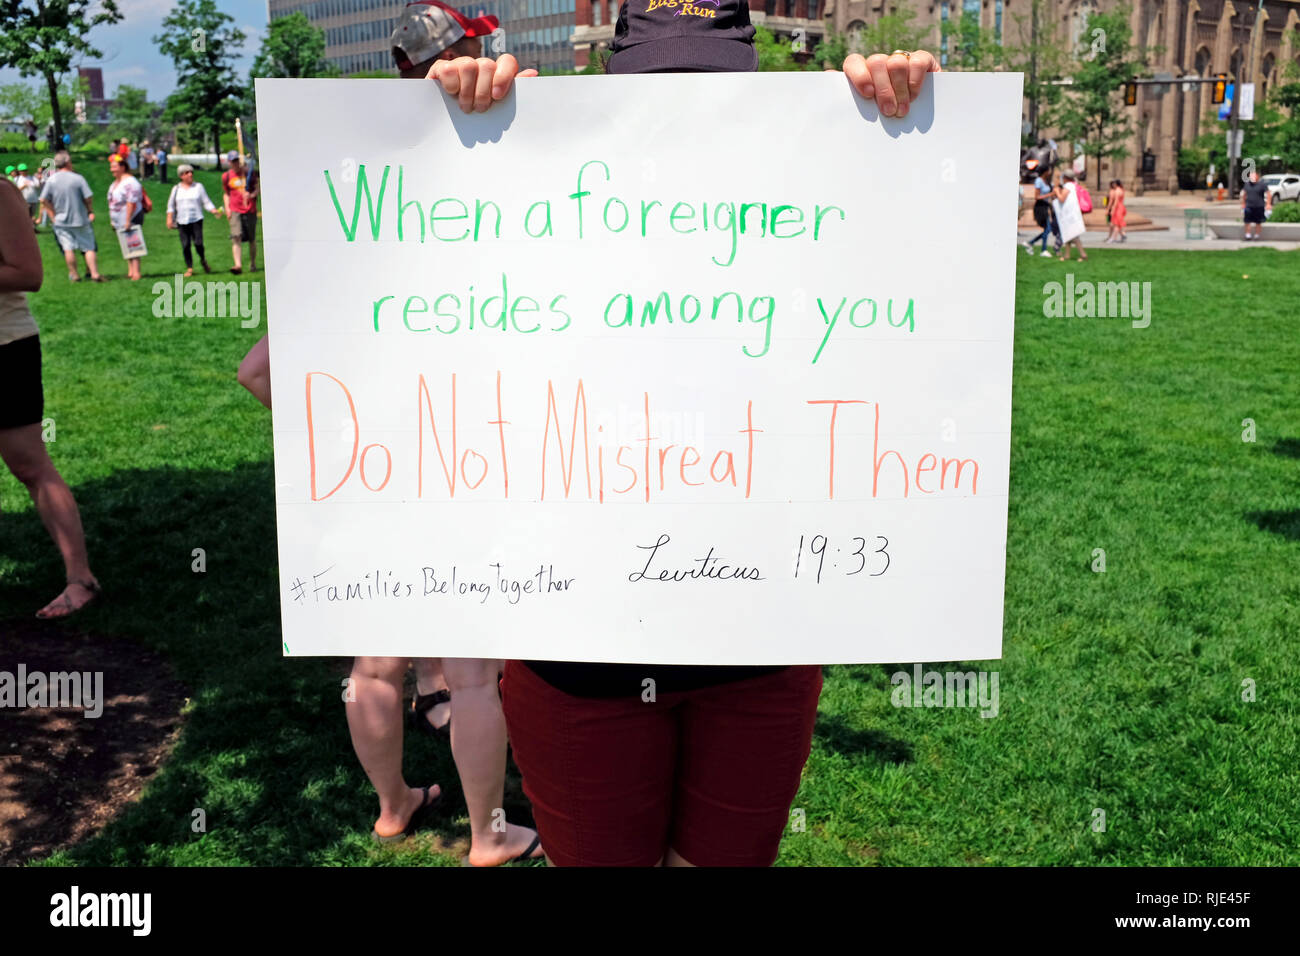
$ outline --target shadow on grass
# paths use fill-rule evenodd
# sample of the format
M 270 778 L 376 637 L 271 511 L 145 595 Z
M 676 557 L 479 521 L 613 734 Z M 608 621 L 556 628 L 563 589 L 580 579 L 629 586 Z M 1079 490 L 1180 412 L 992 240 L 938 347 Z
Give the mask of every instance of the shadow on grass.
M 1300 541 L 1300 509 L 1249 512 L 1246 517 L 1252 521 L 1263 530 L 1278 534 L 1292 541 Z
M 881 764 L 888 763 L 898 764 L 911 762 L 914 758 L 910 744 L 879 731 L 854 728 L 839 716 L 820 715 L 814 730 L 814 736 L 823 740 L 831 750 L 852 758 L 867 758 Z
M 281 654 L 273 480 L 269 461 L 224 471 L 168 468 L 126 470 L 74 487 L 87 532 L 91 562 L 105 590 L 105 601 L 77 618 L 75 628 L 87 634 L 120 635 L 163 654 L 192 695 L 181 738 L 146 794 L 94 837 L 69 851 L 69 860 L 87 864 L 221 864 L 288 865 L 329 862 L 365 862 L 373 858 L 368 833 L 378 811 L 376 798 L 352 751 L 341 700 L 341 679 L 351 661 L 337 658 L 285 659 Z M 31 511 L 4 517 L 3 549 L 18 560 L 15 573 L 0 586 L 0 619 L 21 616 L 36 595 L 57 592 L 62 572 L 41 523 Z M 436 822 L 436 842 L 454 850 L 469 834 L 453 817 L 464 817 L 464 802 L 448 747 L 427 737 L 407 733 L 405 761 L 410 784 L 440 783 L 448 798 Z M 532 823 L 514 768 L 507 779 L 505 809 L 511 822 Z M 197 548 L 204 549 L 206 572 L 192 570 Z M 206 829 L 196 833 L 197 810 L 202 810 Z M 130 718 L 106 712 L 100 721 Z
M 1294 438 L 1281 438 L 1274 444 L 1273 451 L 1277 454 L 1292 458 L 1300 458 L 1300 439 Z

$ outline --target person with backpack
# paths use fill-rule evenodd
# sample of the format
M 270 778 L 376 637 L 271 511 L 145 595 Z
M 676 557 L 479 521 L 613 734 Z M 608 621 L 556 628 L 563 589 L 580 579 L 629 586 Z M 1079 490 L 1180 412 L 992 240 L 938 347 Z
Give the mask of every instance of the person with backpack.
M 194 181 L 193 167 L 189 164 L 182 164 L 178 170 L 181 182 L 173 187 L 169 195 L 166 211 L 167 216 L 166 227 L 179 229 L 182 252 L 186 265 L 185 278 L 193 275 L 192 245 L 196 251 L 203 270 L 208 274 L 212 271 L 206 260 L 203 233 L 203 215 L 205 210 L 221 217 L 223 210 L 215 206 L 202 184 Z
M 140 183 L 128 170 L 126 162 L 119 154 L 113 154 L 110 158 L 110 168 L 114 180 L 108 190 L 108 201 L 111 225 L 119 235 L 127 233 L 143 224 L 145 214 L 153 208 Z M 128 276 L 133 282 L 142 279 L 140 261 L 144 256 L 143 251 L 140 255 L 127 258 Z

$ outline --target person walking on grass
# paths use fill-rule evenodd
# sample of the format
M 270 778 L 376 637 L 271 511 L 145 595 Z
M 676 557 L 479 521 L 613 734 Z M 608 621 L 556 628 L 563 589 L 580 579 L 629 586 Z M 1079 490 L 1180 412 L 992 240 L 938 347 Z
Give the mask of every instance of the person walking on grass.
M 1243 241 L 1257 240 L 1261 238 L 1262 225 L 1273 204 L 1273 196 L 1266 183 L 1260 181 L 1257 169 L 1252 169 L 1249 179 L 1241 188 L 1241 206 L 1244 223 Z M 1254 235 L 1250 234 L 1252 225 L 1254 226 Z
M 39 197 L 39 182 L 35 175 L 28 171 L 26 164 L 21 163 L 17 165 L 15 183 L 28 207 L 29 212 L 35 228 L 38 221 L 38 212 L 40 208 Z
M 111 223 L 116 232 L 121 233 L 143 224 L 145 211 L 143 188 L 138 180 L 130 173 L 119 155 L 114 154 L 109 159 L 113 182 L 109 187 L 107 195 Z M 133 282 L 141 279 L 141 257 L 127 259 L 128 276 Z
M 413 730 L 448 737 L 467 805 L 472 841 L 466 863 L 475 866 L 493 866 L 542 858 L 546 854 L 534 829 L 498 820 L 503 800 L 508 741 L 498 685 L 503 662 L 489 659 L 355 657 L 351 674 L 355 699 L 345 705 L 354 750 L 379 797 L 381 815 L 374 825 L 372 836 L 387 843 L 415 830 L 437 798 L 432 788 L 408 788 L 402 775 L 403 678 L 409 666 L 415 670 L 416 696 L 405 709 Z M 401 77 L 423 79 L 448 61 L 471 62 L 482 55 L 482 38 L 499 26 L 496 17 L 466 18 L 458 11 L 435 0 L 407 4 L 396 23 L 390 43 Z M 271 403 L 268 343 L 265 337 L 252 348 L 239 368 L 239 381 L 268 407 Z M 495 65 L 500 81 L 508 85 L 519 69 L 515 58 L 505 53 Z M 518 74 L 535 77 L 535 69 Z
M 205 257 L 203 233 L 203 214 L 205 209 L 219 217 L 224 211 L 217 208 L 207 194 L 203 185 L 194 181 L 194 170 L 190 164 L 182 164 L 178 170 L 181 181 L 170 192 L 167 205 L 167 229 L 175 228 L 179 230 L 182 253 L 186 265 L 185 278 L 193 275 L 192 245 L 197 254 L 204 273 L 210 273 L 211 269 Z
M 1073 170 L 1066 169 L 1061 175 L 1061 181 L 1057 183 L 1053 191 L 1053 203 L 1059 230 L 1061 245 L 1059 258 L 1063 261 L 1070 261 L 1071 245 L 1078 249 L 1080 261 L 1084 261 L 1088 258 L 1082 243 L 1082 236 L 1086 230 L 1078 196 L 1078 187 Z
M 159 172 L 159 181 L 165 185 L 168 181 L 167 175 L 169 158 L 164 144 L 160 144 L 156 153 L 156 159 Z
M 231 167 L 222 175 L 223 206 L 229 219 L 233 266 L 231 270 L 232 274 L 242 274 L 242 242 L 249 243 L 249 272 L 256 271 L 257 248 L 256 244 L 257 202 L 260 187 L 258 174 L 247 170 L 238 152 L 232 150 L 226 155 Z
M 42 619 L 64 618 L 83 608 L 100 594 L 100 586 L 89 565 L 84 534 L 75 498 L 50 459 L 43 433 L 44 405 L 39 334 L 24 293 L 38 291 L 43 281 L 41 255 L 24 199 L 12 185 L 0 184 L 0 459 L 29 492 L 42 521 L 62 556 L 66 578 L 65 589 L 35 615 Z
M 104 281 L 97 268 L 97 247 L 93 229 L 93 194 L 85 179 L 73 170 L 69 153 L 64 149 L 54 155 L 54 170 L 43 186 L 39 198 L 47 216 L 51 219 L 55 238 L 64 255 L 70 281 L 81 281 L 77 270 L 76 255 L 79 250 L 84 256 L 88 278 L 96 282 Z

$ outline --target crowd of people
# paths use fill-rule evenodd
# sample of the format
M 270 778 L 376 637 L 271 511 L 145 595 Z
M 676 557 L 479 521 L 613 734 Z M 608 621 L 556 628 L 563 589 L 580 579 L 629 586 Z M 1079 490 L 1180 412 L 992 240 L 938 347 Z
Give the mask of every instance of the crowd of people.
M 403 726 L 448 739 L 469 812 L 471 837 L 467 865 L 490 866 L 544 858 L 554 865 L 769 865 L 775 860 L 810 748 L 822 679 L 820 666 L 697 666 L 361 656 L 354 659 L 345 712 L 356 756 L 378 795 L 379 810 L 371 831 L 376 841 L 400 841 L 427 823 L 442 794 L 437 783 L 410 787 L 403 775 Z M 16 189 L 0 187 L 0 452 L 29 491 L 65 559 L 68 588 L 40 614 L 63 617 L 94 599 L 100 585 L 90 571 L 75 502 L 45 454 L 38 432 L 42 404 L 39 338 L 24 296 L 41 285 L 40 257 L 32 230 L 22 226 L 31 210 Z M 517 78 L 536 76 L 507 53 L 494 60 L 483 57 L 482 40 L 500 25 L 494 16 L 469 18 L 437 0 L 407 4 L 392 32 L 393 55 L 402 77 L 429 80 L 466 112 L 485 111 L 504 98 Z M 719 0 L 709 17 L 657 18 L 628 2 L 616 30 L 608 73 L 756 71 L 758 63 L 747 1 Z M 848 56 L 843 71 L 852 88 L 887 117 L 905 117 L 937 60 L 926 51 Z M 75 281 L 78 251 L 96 279 L 92 193 L 63 151 L 39 193 Z M 240 245 L 249 242 L 249 269 L 256 268 L 256 177 L 235 157 L 223 180 L 223 211 L 229 216 L 234 271 L 241 270 Z M 188 266 L 192 248 L 207 269 L 201 230 L 204 211 L 220 214 L 184 165 L 167 205 L 169 225 L 177 226 Z M 115 230 L 130 231 L 150 207 L 128 155 L 114 154 L 108 208 Z M 513 749 L 537 829 L 501 820 L 508 742 Z M 271 403 L 269 360 L 265 338 L 243 360 L 237 379 L 269 407 Z M 405 700 L 404 678 L 414 669 L 414 699 Z M 646 678 L 657 687 L 653 703 L 643 697 Z
M 220 207 L 216 206 L 201 183 L 195 182 L 193 166 L 185 162 L 176 169 L 180 180 L 169 189 L 166 204 L 166 228 L 177 230 L 188 277 L 193 275 L 193 256 L 196 251 L 203 271 L 213 272 L 206 255 L 203 232 L 205 214 L 227 217 L 230 223 L 232 274 L 243 273 L 243 244 L 248 244 L 248 270 L 256 271 L 259 178 L 250 161 L 233 149 L 225 155 Z M 81 253 L 87 266 L 84 278 L 100 283 L 107 280 L 98 267 L 98 248 L 94 230 L 94 195 L 84 176 L 75 170 L 71 154 L 64 149 L 34 169 L 23 162 L 6 168 L 6 175 L 24 202 L 33 227 L 38 233 L 47 225 L 66 261 L 69 281 L 82 281 L 76 258 Z M 166 185 L 169 156 L 163 148 L 144 146 L 138 151 L 124 139 L 107 158 L 112 181 L 105 196 L 111 226 L 117 238 L 130 280 L 142 279 L 142 260 L 149 254 L 142 229 L 146 215 L 153 211 L 153 203 L 141 180 L 156 179 Z

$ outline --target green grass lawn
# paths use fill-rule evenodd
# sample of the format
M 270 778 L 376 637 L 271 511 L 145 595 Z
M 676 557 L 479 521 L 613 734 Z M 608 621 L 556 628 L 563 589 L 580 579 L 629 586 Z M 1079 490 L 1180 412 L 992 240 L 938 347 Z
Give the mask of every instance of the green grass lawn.
M 1258 248 L 1235 252 L 1136 252 L 1099 249 L 1082 265 L 1019 256 L 1011 493 L 1003 660 L 980 666 L 1000 672 L 1000 714 L 989 720 L 968 709 L 894 709 L 889 666 L 828 667 L 813 751 L 796 802 L 806 826 L 786 834 L 779 861 L 784 864 L 877 865 L 976 864 L 1223 865 L 1300 863 L 1297 624 L 1300 619 L 1300 411 L 1295 400 L 1300 354 L 1300 255 Z M 60 864 L 455 864 L 468 827 L 448 749 L 408 734 L 408 780 L 443 783 L 454 807 L 441 830 L 392 850 L 370 844 L 376 801 L 349 745 L 339 692 L 340 661 L 284 660 L 280 653 L 269 415 L 234 382 L 236 364 L 264 329 L 240 329 L 238 319 L 158 319 L 152 315 L 150 285 L 183 269 L 177 238 L 162 226 L 166 188 L 152 183 L 145 282 L 129 283 L 105 214 L 106 169 L 90 160 L 81 166 L 96 192 L 106 285 L 69 284 L 51 236 L 42 235 L 47 284 L 32 300 L 44 344 L 47 412 L 58 424 L 52 455 L 78 496 L 98 573 L 111 597 L 78 625 L 91 632 L 126 636 L 166 654 L 191 693 L 180 743 L 139 801 L 97 837 L 48 861 Z M 20 485 L 0 474 L 0 620 L 26 616 L 61 588 L 62 569 Z M 1124 319 L 1045 319 L 1042 285 L 1071 269 L 1078 279 L 1151 282 L 1151 327 L 1136 330 Z M 209 258 L 218 270 L 231 264 L 224 220 L 208 221 Z M 527 807 L 513 774 L 508 784 L 507 813 L 521 820 Z M 192 548 L 207 551 L 207 574 L 191 573 Z M 191 810 L 207 813 L 208 833 L 190 832 Z M 1092 571 L 1095 548 L 1105 549 L 1106 572 Z M 1246 418 L 1256 422 L 1256 442 L 1241 440 Z M 1255 681 L 1257 701 L 1241 700 L 1246 678 Z M 1105 811 L 1105 832 L 1093 832 L 1094 809 Z M 216 174 L 199 175 L 216 198 Z

